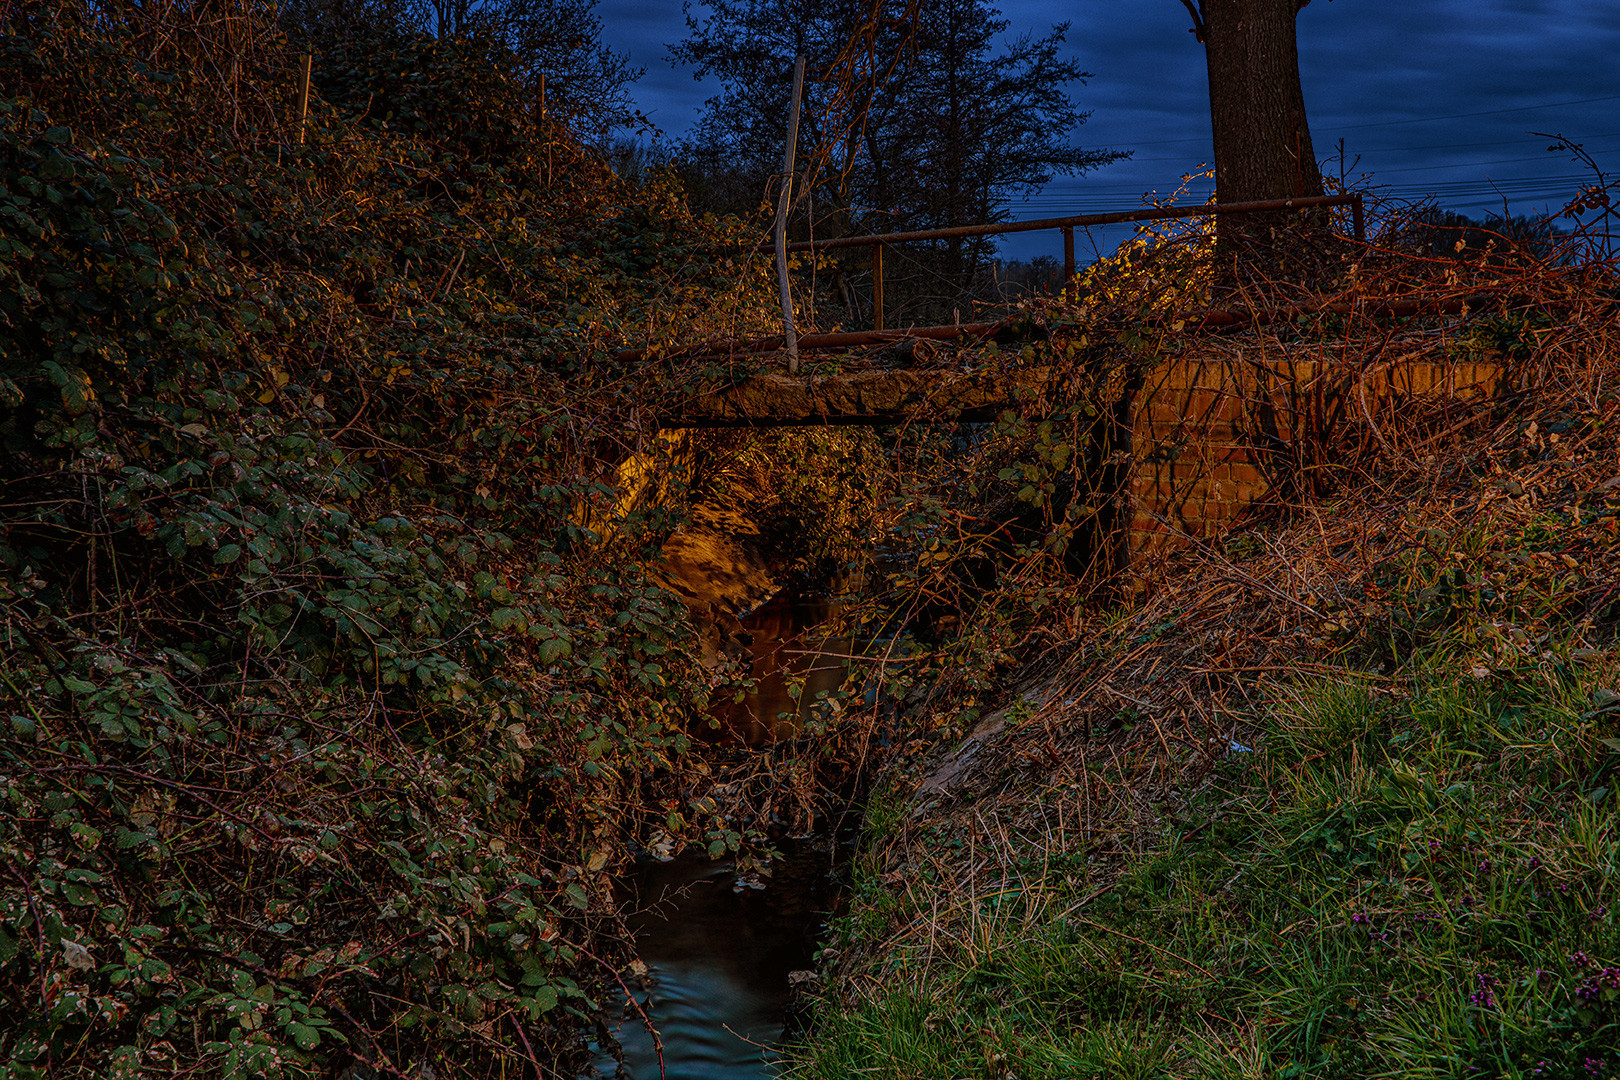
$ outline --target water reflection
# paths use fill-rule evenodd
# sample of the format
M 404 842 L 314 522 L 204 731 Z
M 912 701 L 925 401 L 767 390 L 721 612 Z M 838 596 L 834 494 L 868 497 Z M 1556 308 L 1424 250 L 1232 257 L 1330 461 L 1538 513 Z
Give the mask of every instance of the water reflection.
M 838 604 L 830 599 L 781 593 L 739 621 L 750 638 L 750 674 L 757 684 L 740 702 L 721 705 L 717 711 L 724 728 L 749 745 L 756 746 L 791 736 L 800 727 L 820 693 L 838 689 L 848 674 L 852 640 L 841 637 L 825 637 L 815 629 L 838 614 Z M 789 688 L 802 679 L 800 696 L 795 700 Z
M 663 1075 L 670 1080 L 758 1080 L 775 1075 L 776 1045 L 782 1038 L 790 996 L 789 973 L 810 967 L 821 920 L 819 909 L 827 868 L 826 850 L 807 847 L 776 866 L 773 883 L 765 889 L 737 889 L 732 865 L 690 855 L 641 867 L 636 883 L 640 907 L 646 909 L 636 925 L 639 956 L 648 967 L 647 989 L 636 996 L 660 1032 L 663 1044 Z M 651 1036 L 635 1011 L 628 1010 L 613 1032 L 624 1050 L 624 1075 L 631 1080 L 658 1080 L 661 1065 Z M 599 1062 L 596 1077 L 614 1076 L 614 1064 L 604 1056 Z
M 640 1080 L 666 1080 L 759 1080 L 774 1076 L 791 997 L 789 973 L 809 968 L 822 925 L 829 869 L 829 846 L 808 841 L 786 849 L 786 858 L 774 863 L 767 888 L 739 888 L 732 863 L 708 860 L 697 851 L 663 863 L 647 860 L 633 879 L 638 955 L 649 971 L 637 998 L 663 1040 L 662 1061 L 639 1013 L 627 1008 L 611 1031 L 623 1050 L 622 1078 Z M 756 685 L 739 701 L 711 709 L 726 736 L 757 746 L 793 735 L 821 693 L 836 690 L 849 674 L 850 639 L 824 636 L 817 628 L 839 613 L 837 601 L 785 591 L 729 627 L 716 620 L 714 652 L 746 656 L 748 673 Z M 606 1053 L 598 1058 L 592 1078 L 615 1077 L 616 1064 Z

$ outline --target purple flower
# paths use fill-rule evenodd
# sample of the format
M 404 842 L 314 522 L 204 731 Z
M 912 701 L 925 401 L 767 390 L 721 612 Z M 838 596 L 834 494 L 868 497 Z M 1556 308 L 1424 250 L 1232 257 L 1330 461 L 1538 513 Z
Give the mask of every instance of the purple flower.
M 1570 962 L 1579 969 L 1584 969 L 1590 966 L 1592 962 L 1585 952 L 1579 950 L 1572 953 L 1569 958 Z

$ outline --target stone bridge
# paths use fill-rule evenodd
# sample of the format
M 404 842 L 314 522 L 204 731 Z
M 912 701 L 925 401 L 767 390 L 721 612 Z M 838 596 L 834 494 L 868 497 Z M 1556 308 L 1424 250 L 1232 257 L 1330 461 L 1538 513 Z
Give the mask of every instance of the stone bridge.
M 1183 349 L 1146 366 L 1129 404 L 1129 470 L 1114 470 L 1128 479 L 1112 495 L 1127 512 L 1131 557 L 1224 532 L 1262 497 L 1285 498 L 1310 486 L 1323 457 L 1347 438 L 1376 440 L 1395 411 L 1482 399 L 1497 393 L 1504 373 L 1499 357 L 1461 352 L 1442 338 L 1416 333 L 1404 349 L 1396 338 L 1375 353 L 1375 363 L 1330 341 L 1284 344 L 1261 335 L 1187 334 Z M 1038 363 L 1021 365 L 1015 343 L 1028 329 L 1007 322 L 886 333 L 867 332 L 802 339 L 801 345 L 866 350 L 864 362 L 818 373 L 816 363 L 797 376 L 757 363 L 748 374 L 695 389 L 667 406 L 659 421 L 665 429 L 758 426 L 857 424 L 883 425 L 993 420 L 1005 409 L 1033 415 L 1062 371 Z M 1454 313 L 1482 304 L 1483 297 L 1385 303 L 1383 313 L 1396 316 Z M 1214 313 L 1176 317 L 1212 325 L 1289 320 L 1298 312 Z M 928 352 L 955 338 L 950 357 Z

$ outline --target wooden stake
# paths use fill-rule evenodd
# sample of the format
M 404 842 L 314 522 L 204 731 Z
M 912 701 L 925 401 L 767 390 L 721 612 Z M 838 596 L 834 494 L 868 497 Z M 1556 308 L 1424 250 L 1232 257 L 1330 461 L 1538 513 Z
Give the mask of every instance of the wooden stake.
M 543 72 L 540 76 L 539 91 L 542 122 L 549 121 L 549 113 L 547 97 L 547 81 L 546 76 Z M 549 186 L 552 181 L 553 167 L 553 140 L 549 132 L 546 132 L 546 148 L 547 154 L 546 181 Z
M 301 58 L 298 131 L 298 142 L 302 145 L 305 141 L 305 129 L 307 117 L 312 65 L 312 55 L 306 53 Z
M 784 323 L 784 334 L 791 375 L 798 372 L 798 350 L 787 264 L 785 231 L 787 214 L 790 206 L 805 61 L 803 55 L 796 58 L 786 147 L 784 159 L 783 182 L 778 204 L 775 226 L 775 247 Z

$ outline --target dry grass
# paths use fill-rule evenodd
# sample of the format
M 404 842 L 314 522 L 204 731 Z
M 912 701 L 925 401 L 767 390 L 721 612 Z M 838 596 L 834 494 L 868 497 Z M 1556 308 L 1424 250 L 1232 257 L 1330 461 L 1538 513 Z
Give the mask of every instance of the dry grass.
M 1508 361 L 1507 380 L 1493 398 L 1465 402 L 1426 399 L 1378 416 L 1350 413 L 1332 430 L 1301 425 L 1319 444 L 1293 447 L 1302 459 L 1333 463 L 1333 483 L 1324 496 L 1296 485 L 1287 505 L 1277 494 L 1256 518 L 1219 540 L 1186 535 L 1180 549 L 1132 568 L 1134 603 L 1047 629 L 1037 659 L 961 745 L 892 773 L 873 814 L 857 898 L 830 972 L 827 1000 L 846 1016 L 907 993 L 919 1001 L 999 951 L 1035 941 L 1054 923 L 1085 924 L 1087 907 L 1131 868 L 1209 818 L 1205 796 L 1266 745 L 1270 717 L 1304 679 L 1351 683 L 1394 697 L 1412 693 L 1415 673 L 1440 665 L 1481 681 L 1559 665 L 1614 672 L 1620 603 L 1620 339 L 1612 278 L 1590 268 L 1447 266 L 1436 282 L 1433 265 L 1374 252 L 1362 261 L 1351 298 L 1408 292 L 1427 283 L 1458 295 L 1486 290 L 1498 300 L 1461 316 L 1400 322 L 1351 316 L 1309 345 L 1316 328 L 1261 326 L 1183 346 L 1213 354 L 1311 348 L 1345 372 L 1363 372 L 1391 349 L 1430 350 L 1437 360 L 1488 348 Z M 1200 968 L 1144 931 L 1130 941 L 1169 968 Z M 958 703 L 940 700 L 935 721 L 948 727 Z M 1097 922 L 1091 939 L 1132 935 Z

